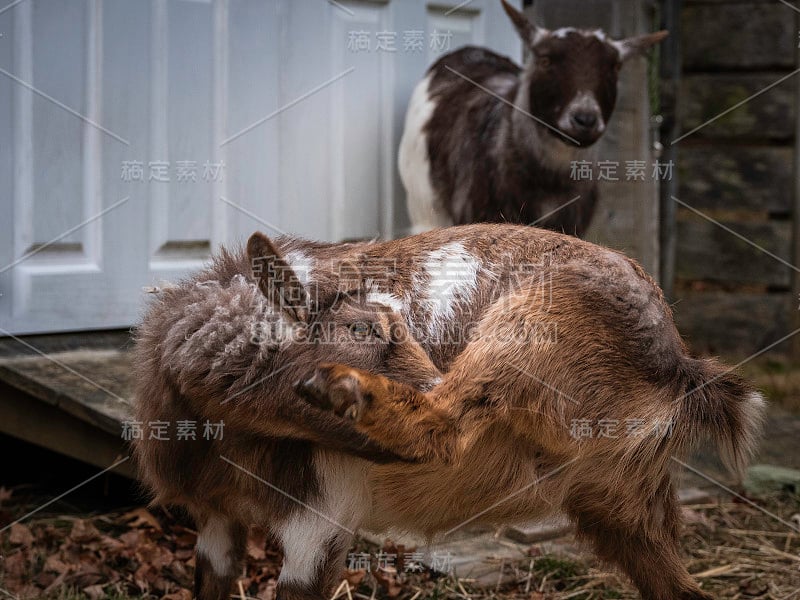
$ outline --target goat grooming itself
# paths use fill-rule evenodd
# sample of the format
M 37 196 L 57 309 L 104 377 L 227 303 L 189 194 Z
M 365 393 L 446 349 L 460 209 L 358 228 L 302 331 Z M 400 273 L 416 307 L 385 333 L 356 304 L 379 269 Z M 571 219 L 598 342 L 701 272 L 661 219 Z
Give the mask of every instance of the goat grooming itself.
M 291 384 L 322 360 L 337 360 L 391 376 L 412 385 L 429 388 L 441 375 L 409 333 L 403 320 L 386 305 L 394 300 L 363 288 L 352 261 L 345 260 L 353 254 L 347 245 L 333 246 L 284 237 L 274 243 L 259 233 L 249 239 L 246 253 L 222 251 L 210 267 L 174 287 L 166 288 L 149 308 L 137 332 L 134 352 L 135 378 L 135 413 L 138 421 L 167 423 L 211 421 L 225 425 L 221 439 L 139 439 L 134 446 L 141 479 L 157 503 L 183 506 L 198 524 L 195 596 L 201 600 L 227 599 L 244 557 L 248 525 L 263 525 L 273 534 L 285 554 L 277 595 L 282 599 L 328 597 L 368 498 L 366 470 L 372 462 L 399 460 L 398 456 L 372 443 L 349 424 L 305 404 L 296 395 Z M 336 268 L 308 280 L 312 260 L 321 265 L 328 259 Z M 329 520 L 316 521 L 316 513 Z
M 715 440 L 727 465 L 739 473 L 756 445 L 764 404 L 762 396 L 714 360 L 693 358 L 687 353 L 659 288 L 636 263 L 620 254 L 572 238 L 531 228 L 495 225 L 452 228 L 449 232 L 498 284 L 493 295 L 481 284 L 470 294 L 480 307 L 463 350 L 445 366 L 442 382 L 426 393 L 381 376 L 335 364 L 322 365 L 297 390 L 313 405 L 336 413 L 377 444 L 419 462 L 376 466 L 369 477 L 374 502 L 368 527 L 381 530 L 389 526 L 433 536 L 452 532 L 467 523 L 509 523 L 532 520 L 561 509 L 576 525 L 579 536 L 591 543 L 599 558 L 614 564 L 629 576 L 645 600 L 709 600 L 682 565 L 679 548 L 680 512 L 671 478 L 672 457 L 681 458 L 703 436 Z M 508 273 L 491 273 L 494 247 L 511 251 L 510 265 L 538 265 L 506 285 Z M 640 430 L 602 435 L 603 423 L 639 422 Z M 570 424 L 588 422 L 595 435 L 576 438 Z M 669 422 L 669 429 L 654 427 Z
M 597 197 L 596 182 L 571 178 L 572 161 L 595 159 L 591 147 L 604 132 L 616 104 L 618 72 L 625 61 L 662 40 L 668 33 L 664 31 L 613 41 L 601 31 L 564 28 L 553 31 L 538 27 L 504 0 L 502 4 L 530 54 L 523 67 L 487 49 L 468 46 L 448 54 L 434 63 L 412 93 L 398 155 L 399 171 L 407 193 L 409 215 L 415 231 L 474 222 L 504 222 L 530 224 L 581 236 L 591 220 Z
M 740 469 L 755 445 L 763 398 L 716 362 L 689 357 L 657 286 L 636 263 L 615 252 L 563 234 L 526 226 L 483 224 L 448 228 L 380 243 L 325 244 L 253 234 L 246 252 L 223 252 L 208 269 L 162 294 L 149 309 L 138 333 L 136 410 L 139 421 L 225 420 L 224 440 L 136 440 L 142 478 L 159 502 L 185 506 L 198 522 L 196 593 L 201 600 L 224 597 L 241 567 L 248 525 L 264 525 L 284 550 L 284 562 L 277 586 L 280 600 L 328 598 L 332 594 L 354 531 L 362 526 L 379 532 L 392 527 L 436 536 L 468 522 L 519 522 L 563 509 L 601 557 L 622 567 L 648 600 L 707 599 L 679 561 L 679 515 L 669 469 L 671 455 L 681 456 L 704 434 L 718 441 L 729 464 Z M 613 419 L 636 419 L 643 424 L 639 434 L 574 438 L 570 426 L 576 419 L 596 424 Z M 648 431 L 653 424 L 673 423 L 669 436 Z

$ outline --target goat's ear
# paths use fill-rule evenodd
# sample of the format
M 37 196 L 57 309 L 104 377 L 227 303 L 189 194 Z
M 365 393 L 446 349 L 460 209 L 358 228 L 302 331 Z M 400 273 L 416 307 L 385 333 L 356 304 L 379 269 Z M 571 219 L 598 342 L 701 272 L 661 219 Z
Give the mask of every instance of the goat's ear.
M 668 36 L 669 32 L 665 30 L 662 30 L 657 32 L 645 34 L 628 38 L 614 42 L 614 44 L 620 53 L 620 60 L 625 61 L 633 56 L 639 55 L 643 53 L 653 46 L 659 43 Z
M 247 243 L 247 255 L 250 261 L 253 276 L 257 280 L 259 288 L 264 296 L 282 310 L 298 321 L 306 321 L 308 317 L 308 294 L 292 268 L 278 251 L 268 237 L 259 231 L 250 236 Z
M 525 15 L 510 4 L 505 0 L 501 0 L 502 5 L 506 13 L 509 17 L 522 40 L 528 47 L 533 47 L 540 32 L 540 28 L 530 21 Z

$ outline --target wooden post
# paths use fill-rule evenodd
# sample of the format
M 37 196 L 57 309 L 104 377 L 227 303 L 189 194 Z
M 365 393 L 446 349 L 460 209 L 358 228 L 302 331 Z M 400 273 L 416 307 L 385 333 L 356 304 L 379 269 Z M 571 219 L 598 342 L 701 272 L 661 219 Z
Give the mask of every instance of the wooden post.
M 679 125 L 677 117 L 677 100 L 680 83 L 682 67 L 680 40 L 680 17 L 682 6 L 682 0 L 661 0 L 661 28 L 669 30 L 670 34 L 660 47 L 659 65 L 660 91 L 661 96 L 660 111 L 662 118 L 660 129 L 660 137 L 663 148 L 662 155 L 662 162 L 677 164 L 678 156 L 678 146 L 670 143 L 679 136 Z M 678 187 L 677 170 L 675 168 L 672 179 L 660 182 L 659 193 L 659 273 L 661 286 L 667 298 L 672 300 L 675 274 L 676 224 L 676 206 L 672 196 L 677 196 Z
M 796 108 L 795 117 L 794 154 L 794 178 L 793 198 L 791 215 L 792 219 L 792 246 L 791 263 L 797 267 L 800 263 L 800 108 Z M 793 332 L 800 327 L 800 307 L 797 302 L 800 295 L 800 273 L 792 269 L 792 293 L 790 322 Z M 793 364 L 800 364 L 800 333 L 791 338 L 790 357 Z M 800 78 L 795 78 L 796 107 L 800 107 Z M 796 54 L 795 67 L 800 67 L 800 42 L 796 47 Z M 795 12 L 796 31 L 800 32 L 800 14 Z

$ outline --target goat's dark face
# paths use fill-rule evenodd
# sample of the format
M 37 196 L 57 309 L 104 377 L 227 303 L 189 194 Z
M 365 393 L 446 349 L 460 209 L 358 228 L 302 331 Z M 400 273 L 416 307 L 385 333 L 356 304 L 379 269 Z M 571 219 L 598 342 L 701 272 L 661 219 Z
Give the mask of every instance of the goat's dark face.
M 412 337 L 403 317 L 391 306 L 400 300 L 368 289 L 360 279 L 352 276 L 359 271 L 353 264 L 339 265 L 346 268 L 347 278 L 339 279 L 335 264 L 320 278 L 303 282 L 267 237 L 256 232 L 248 239 L 247 250 L 260 290 L 272 305 L 271 315 L 272 319 L 260 336 L 270 342 L 277 351 L 274 359 L 276 372 L 282 365 L 300 364 L 309 369 L 323 362 L 337 362 L 383 375 L 421 389 L 428 389 L 437 382 L 441 374 L 421 347 Z
M 542 36 L 533 49 L 528 67 L 531 73 L 528 93 L 531 113 L 575 140 L 582 146 L 588 146 L 594 143 L 604 132 L 615 105 L 617 93 L 617 78 L 621 65 L 620 52 L 599 33 L 589 33 L 572 30 L 561 30 Z
M 582 30 L 569 27 L 551 31 L 537 26 L 503 0 L 503 6 L 530 52 L 530 56 L 527 64 L 529 109 L 531 114 L 558 131 L 547 129 L 549 133 L 566 143 L 586 147 L 596 142 L 605 130 L 616 103 L 618 75 L 624 61 L 661 41 L 668 33 L 663 31 L 622 40 L 612 40 L 599 30 Z

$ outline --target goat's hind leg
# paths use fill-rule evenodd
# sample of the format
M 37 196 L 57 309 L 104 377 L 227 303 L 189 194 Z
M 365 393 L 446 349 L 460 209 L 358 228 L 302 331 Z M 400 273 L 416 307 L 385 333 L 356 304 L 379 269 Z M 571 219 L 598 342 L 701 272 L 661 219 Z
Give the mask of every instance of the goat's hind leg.
M 623 511 L 607 502 L 614 499 L 616 494 L 610 490 L 594 489 L 584 489 L 569 496 L 564 508 L 576 523 L 579 536 L 590 542 L 601 559 L 618 566 L 635 584 L 644 600 L 713 600 L 713 596 L 701 590 L 686 569 L 681 559 L 679 543 L 680 509 L 671 485 L 668 480 L 660 487 L 654 499 L 626 505 Z
M 427 394 L 408 386 L 384 377 L 339 364 L 321 364 L 311 377 L 296 386 L 297 393 L 310 403 L 324 410 L 330 410 L 339 416 L 352 421 L 356 429 L 385 448 L 414 460 L 437 460 L 449 461 L 459 435 L 459 420 L 451 417 L 447 409 L 438 406 L 431 393 Z M 421 431 L 425 432 L 426 436 L 420 436 Z
M 199 600 L 217 600 L 229 597 L 233 585 L 240 572 L 245 553 L 247 540 L 247 527 L 233 521 L 222 515 L 212 514 L 196 518 L 199 530 L 196 548 L 195 589 L 195 597 Z

